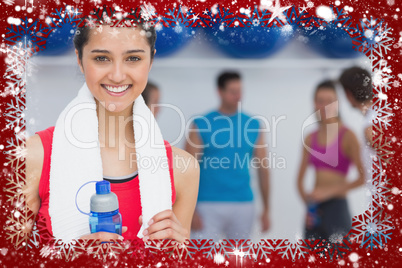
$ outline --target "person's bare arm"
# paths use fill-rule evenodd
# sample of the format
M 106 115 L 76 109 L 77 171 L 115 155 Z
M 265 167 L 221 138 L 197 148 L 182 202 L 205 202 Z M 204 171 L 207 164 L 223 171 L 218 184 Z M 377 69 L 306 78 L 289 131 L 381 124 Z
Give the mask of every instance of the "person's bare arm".
M 203 143 L 197 128 L 194 123 L 190 128 L 189 130 L 188 139 L 186 142 L 184 150 L 190 154 L 198 160 L 201 156 L 202 152 Z
M 176 194 L 176 199 L 172 210 L 166 210 L 159 213 L 152 217 L 150 221 L 149 226 L 144 232 L 144 239 L 145 243 L 149 239 L 173 239 L 179 242 L 183 242 L 190 237 L 191 223 L 198 195 L 199 171 L 199 166 L 198 162 L 195 158 L 185 151 L 175 147 L 172 147 L 173 155 L 174 179 Z
M 311 142 L 311 135 L 310 135 L 305 138 L 305 142 L 302 151 L 302 159 L 299 168 L 297 180 L 297 184 L 299 193 L 302 199 L 306 204 L 308 200 L 307 195 L 304 188 L 304 181 L 305 173 L 307 169 L 309 160 L 309 154 L 305 146 L 309 146 L 310 146 Z
M 44 151 L 42 143 L 40 138 L 38 134 L 28 138 L 26 142 L 26 172 L 26 182 L 22 190 L 24 194 L 27 206 L 36 215 L 39 210 L 41 202 L 39 195 L 39 184 L 41 176 L 44 156 Z
M 258 169 L 258 173 L 259 183 L 261 194 L 263 205 L 263 211 L 261 217 L 262 230 L 263 232 L 267 231 L 270 227 L 270 223 L 269 210 L 270 206 L 269 201 L 270 186 L 269 175 L 269 170 L 268 168 L 269 164 L 267 156 L 267 148 L 268 146 L 265 141 L 264 136 L 262 131 L 259 135 L 254 152 L 254 157 L 258 159 L 257 163 L 259 163 Z
M 346 193 L 350 190 L 358 187 L 364 184 L 365 180 L 364 175 L 364 169 L 361 158 L 361 151 L 359 142 L 357 138 L 353 132 L 351 131 L 347 131 L 344 137 L 345 141 L 345 145 L 344 147 L 345 153 L 356 167 L 358 172 L 358 177 L 354 180 L 350 182 L 349 182 L 341 189 L 340 190 L 341 193 Z
M 188 238 L 189 238 L 191 226 L 191 223 L 197 200 L 198 194 L 200 171 L 199 163 L 195 158 L 188 153 L 178 148 L 173 147 L 173 151 L 174 157 L 179 159 L 178 163 L 176 160 L 175 173 L 176 201 L 173 207 L 173 210 L 181 223 L 188 231 Z
M 198 160 L 200 159 L 202 154 L 203 149 L 203 143 L 197 128 L 194 123 L 190 128 L 189 131 L 188 139 L 186 142 L 185 147 L 185 151 L 186 151 L 193 156 Z M 200 215 L 197 210 L 198 209 L 195 209 L 192 221 L 191 228 L 193 230 L 201 230 L 203 227 L 203 223 Z

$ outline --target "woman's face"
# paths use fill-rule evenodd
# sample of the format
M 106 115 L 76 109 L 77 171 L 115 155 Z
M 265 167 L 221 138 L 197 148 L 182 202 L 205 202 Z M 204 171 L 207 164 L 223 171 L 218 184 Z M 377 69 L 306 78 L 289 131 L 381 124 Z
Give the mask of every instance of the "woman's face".
M 316 111 L 320 111 L 321 119 L 322 120 L 330 119 L 331 118 L 338 117 L 338 105 L 337 100 L 338 100 L 336 92 L 333 89 L 329 88 L 321 88 L 316 92 L 315 101 L 315 109 Z
M 82 62 L 78 59 L 81 70 L 84 74 L 87 85 L 90 90 L 97 101 L 109 111 L 118 113 L 132 108 L 132 104 L 137 97 L 141 94 L 145 87 L 148 79 L 148 74 L 152 65 L 152 61 L 150 55 L 150 48 L 143 30 L 139 27 L 133 28 L 119 28 L 104 26 L 102 30 L 96 29 L 92 29 L 89 33 L 89 42 L 83 47 Z

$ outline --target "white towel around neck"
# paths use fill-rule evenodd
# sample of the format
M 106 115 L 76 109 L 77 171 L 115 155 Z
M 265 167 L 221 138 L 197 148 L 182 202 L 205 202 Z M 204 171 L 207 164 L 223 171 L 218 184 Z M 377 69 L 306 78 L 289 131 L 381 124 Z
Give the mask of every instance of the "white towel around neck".
M 52 147 L 49 189 L 49 213 L 51 221 L 53 236 L 58 240 L 68 243 L 90 233 L 88 216 L 79 212 L 75 204 L 75 197 L 78 190 L 83 184 L 89 181 L 103 181 L 103 172 L 98 131 L 98 120 L 95 99 L 85 83 L 79 91 L 77 96 L 69 103 L 59 116 L 55 126 Z M 152 113 L 146 105 L 141 94 L 133 103 L 133 126 L 139 178 L 143 224 L 137 236 L 141 239 L 143 230 L 148 227 L 148 222 L 156 213 L 172 208 L 172 196 L 170 176 L 168 165 L 162 163 L 167 160 L 167 156 L 163 138 L 160 130 Z M 89 212 L 90 196 L 95 193 L 95 184 L 89 184 L 79 192 L 78 205 L 82 211 Z

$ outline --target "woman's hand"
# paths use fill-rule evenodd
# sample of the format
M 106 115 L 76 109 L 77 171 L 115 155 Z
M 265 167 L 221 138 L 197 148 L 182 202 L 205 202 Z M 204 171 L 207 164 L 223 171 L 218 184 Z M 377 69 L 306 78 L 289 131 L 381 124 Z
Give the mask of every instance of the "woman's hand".
M 97 233 L 93 233 L 80 237 L 80 239 L 88 240 L 92 240 L 92 239 L 96 240 L 100 240 L 102 242 L 110 242 L 114 240 L 124 240 L 123 236 L 120 235 L 116 233 L 104 232 L 95 232 Z M 122 229 L 122 233 L 124 233 L 127 231 L 127 227 L 123 225 Z
M 176 217 L 172 210 L 165 210 L 153 216 L 148 224 L 150 226 L 142 232 L 144 236 L 143 241 L 146 242 L 150 239 L 150 240 L 159 239 L 173 239 L 181 243 L 185 242 L 186 239 L 189 239 L 189 231 L 183 227 Z M 142 225 L 142 216 L 140 216 L 139 221 L 140 225 Z

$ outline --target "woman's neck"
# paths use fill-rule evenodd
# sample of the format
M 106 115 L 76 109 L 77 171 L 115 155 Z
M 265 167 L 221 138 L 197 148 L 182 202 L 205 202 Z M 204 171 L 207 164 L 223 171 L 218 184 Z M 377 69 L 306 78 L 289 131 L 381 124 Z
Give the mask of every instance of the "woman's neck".
M 337 117 L 333 117 L 335 118 L 331 118 L 324 120 L 320 121 L 319 127 L 320 131 L 322 131 L 326 132 L 327 130 L 338 129 L 342 124 L 339 118 Z
M 129 106 L 125 109 L 121 111 L 117 112 L 112 112 L 105 108 L 105 106 L 96 101 L 97 105 L 98 126 L 99 138 L 100 146 L 108 148 L 118 148 L 122 145 L 120 141 L 124 141 L 123 145 L 128 142 L 130 143 L 134 143 L 134 136 L 132 112 L 132 106 Z

